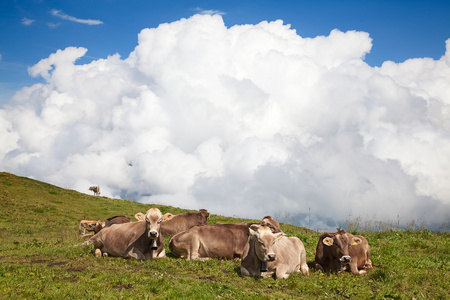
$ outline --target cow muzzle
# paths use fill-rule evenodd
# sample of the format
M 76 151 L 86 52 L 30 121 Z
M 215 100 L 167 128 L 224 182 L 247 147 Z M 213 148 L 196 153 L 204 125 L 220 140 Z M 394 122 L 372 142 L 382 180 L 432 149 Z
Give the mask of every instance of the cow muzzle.
M 268 254 L 267 254 L 265 258 L 265 261 L 274 261 L 276 258 L 276 254 L 272 253 Z
M 156 239 L 158 236 L 158 232 L 156 231 L 149 231 L 148 233 L 148 237 L 151 239 Z
M 339 262 L 346 263 L 350 263 L 352 260 L 350 256 L 342 256 L 339 260 L 341 261 Z

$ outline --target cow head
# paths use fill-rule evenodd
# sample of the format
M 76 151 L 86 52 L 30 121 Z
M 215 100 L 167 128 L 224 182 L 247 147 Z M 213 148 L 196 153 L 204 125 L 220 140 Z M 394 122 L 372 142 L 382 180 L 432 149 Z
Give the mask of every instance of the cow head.
M 167 213 L 163 215 L 162 214 L 158 208 L 150 208 L 145 215 L 144 219 L 146 223 L 146 232 L 149 238 L 154 240 L 158 238 L 159 236 L 161 223 L 165 221 L 170 220 L 173 216 L 172 214 L 168 213 Z
M 205 209 L 200 209 L 199 212 L 200 216 L 199 217 L 199 223 L 206 224 L 207 224 L 208 220 L 210 216 L 210 213 Z
M 339 260 L 343 265 L 350 263 L 352 259 L 349 254 L 349 248 L 358 245 L 363 241 L 359 238 L 349 234 L 344 231 L 340 231 L 332 237 L 326 237 L 323 239 L 323 243 L 325 246 L 332 247 L 332 252 L 333 256 Z
M 268 226 L 274 234 L 275 233 L 282 232 L 279 222 L 278 222 L 275 220 L 270 216 L 264 216 L 262 220 L 261 225 Z
M 95 221 L 84 220 L 80 221 L 80 227 L 79 225 L 80 231 L 80 233 L 84 235 L 85 231 L 94 231 L 94 230 L 97 226 L 101 226 L 103 227 L 105 223 L 101 221 Z
M 267 226 L 254 224 L 249 227 L 250 235 L 251 239 L 255 241 L 254 245 L 255 247 L 255 253 L 261 262 L 267 262 L 276 260 L 276 255 L 273 249 L 273 245 L 284 236 L 284 232 L 273 233 L 271 229 Z

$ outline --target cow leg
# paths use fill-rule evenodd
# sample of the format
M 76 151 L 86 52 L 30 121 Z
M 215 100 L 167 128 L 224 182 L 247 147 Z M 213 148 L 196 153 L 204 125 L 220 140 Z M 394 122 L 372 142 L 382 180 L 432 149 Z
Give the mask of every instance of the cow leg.
M 93 240 L 94 247 L 94 251 L 95 257 L 101 257 L 102 255 L 102 251 L 103 245 L 101 241 L 95 240 L 94 242 Z M 89 241 L 91 241 L 90 239 Z
M 138 249 L 132 248 L 123 256 L 126 258 L 133 258 L 138 260 L 142 260 L 146 259 L 146 256 L 140 251 Z
M 189 248 L 187 252 L 186 259 L 191 260 L 198 260 L 199 258 L 199 254 L 200 242 L 198 238 L 195 238 L 191 243 Z
M 280 266 L 282 267 L 277 267 L 275 271 L 275 279 L 277 279 L 281 278 L 286 279 L 288 278 L 290 274 L 287 273 L 288 266 Z
M 100 248 L 95 248 L 94 253 L 95 257 L 100 257 L 102 256 L 102 252 Z
M 319 270 L 323 272 L 325 272 L 323 267 L 318 263 L 316 263 L 315 266 L 315 270 Z
M 369 257 L 366 261 L 365 265 L 365 269 L 373 269 L 372 263 L 370 258 Z
M 158 250 L 154 250 L 153 253 L 153 258 L 165 258 L 166 256 L 166 255 L 164 247 L 161 252 L 158 253 Z
M 349 266 L 352 273 L 353 274 L 358 275 L 356 274 L 360 274 L 360 272 L 358 270 L 357 264 L 356 262 L 352 262 L 347 266 Z M 364 272 L 366 272 L 365 269 Z M 363 274 L 362 272 L 361 274 Z
M 309 268 L 307 264 L 306 255 L 306 251 L 302 251 L 301 255 L 300 256 L 300 269 L 303 275 L 305 275 L 309 276 Z

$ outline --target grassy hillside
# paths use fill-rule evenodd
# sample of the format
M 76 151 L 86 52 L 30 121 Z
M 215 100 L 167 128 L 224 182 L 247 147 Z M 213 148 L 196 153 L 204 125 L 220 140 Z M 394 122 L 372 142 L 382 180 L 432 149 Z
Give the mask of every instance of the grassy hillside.
M 91 247 L 73 248 L 72 245 L 82 242 L 78 234 L 78 224 L 81 219 L 103 219 L 116 215 L 125 215 L 133 217 L 136 212 L 144 212 L 151 207 L 158 207 L 162 212 L 181 213 L 188 210 L 158 205 L 146 205 L 130 201 L 91 196 L 7 173 L 0 173 L 0 299 L 19 298 L 126 299 L 216 299 L 315 299 L 319 298 L 386 299 L 450 299 L 450 234 L 430 232 L 426 230 L 410 231 L 363 232 L 372 248 L 372 258 L 375 268 L 368 275 L 356 276 L 348 273 L 326 274 L 310 270 L 311 276 L 292 275 L 286 280 L 243 278 L 240 274 L 238 261 L 212 260 L 204 262 L 188 261 L 172 257 L 166 245 L 167 258 L 148 261 L 140 261 L 117 258 L 94 258 Z M 307 252 L 307 259 L 310 264 L 314 261 L 315 248 L 320 233 L 288 224 L 281 224 L 283 230 L 290 236 L 297 236 L 304 242 Z M 209 223 L 239 222 L 244 220 L 215 215 L 214 211 Z

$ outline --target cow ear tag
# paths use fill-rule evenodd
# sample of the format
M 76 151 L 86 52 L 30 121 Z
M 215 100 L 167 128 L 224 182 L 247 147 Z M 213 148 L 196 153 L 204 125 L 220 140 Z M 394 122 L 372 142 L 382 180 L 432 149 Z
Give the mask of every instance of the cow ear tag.
M 357 245 L 358 244 L 355 240 L 352 244 L 353 245 Z
M 334 241 L 330 238 L 324 238 L 323 241 L 324 244 L 328 246 L 332 246 L 333 242 Z

